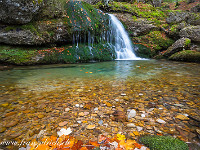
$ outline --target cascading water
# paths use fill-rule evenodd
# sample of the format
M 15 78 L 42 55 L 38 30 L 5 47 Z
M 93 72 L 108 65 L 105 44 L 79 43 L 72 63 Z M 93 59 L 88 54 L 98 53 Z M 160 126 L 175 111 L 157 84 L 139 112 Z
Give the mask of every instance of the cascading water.
M 106 41 L 109 42 L 110 42 L 114 45 L 117 56 L 116 60 L 141 60 L 141 58 L 137 57 L 134 53 L 132 44 L 130 39 L 127 33 L 122 24 L 114 15 L 110 14 L 109 13 L 110 19 L 110 41 Z

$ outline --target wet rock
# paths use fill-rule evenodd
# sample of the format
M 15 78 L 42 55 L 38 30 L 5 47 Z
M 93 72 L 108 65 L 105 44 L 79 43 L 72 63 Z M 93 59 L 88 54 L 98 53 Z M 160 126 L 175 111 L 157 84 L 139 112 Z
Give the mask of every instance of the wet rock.
M 12 127 L 18 124 L 19 122 L 19 120 L 15 120 L 13 121 L 12 121 L 7 124 L 6 125 L 7 128 Z

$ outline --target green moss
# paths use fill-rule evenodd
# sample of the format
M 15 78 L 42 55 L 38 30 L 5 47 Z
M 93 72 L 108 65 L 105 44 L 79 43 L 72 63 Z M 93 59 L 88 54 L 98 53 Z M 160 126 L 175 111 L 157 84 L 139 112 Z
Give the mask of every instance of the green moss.
M 180 140 L 169 136 L 145 136 L 140 138 L 140 142 L 147 146 L 148 147 L 152 150 L 189 150 L 188 146 L 187 145 L 187 144 Z
M 137 37 L 134 38 L 134 40 L 140 41 L 142 44 L 150 48 L 151 48 L 152 56 L 155 56 L 159 51 L 167 48 L 173 44 L 174 42 L 173 40 L 168 37 L 167 37 L 165 33 L 161 31 L 151 31 L 149 34 Z
M 12 46 L 1 46 L 0 49 L 0 62 L 12 64 L 19 65 L 31 64 L 35 62 L 34 61 L 32 58 L 36 55 L 36 52 L 32 50 L 28 50 L 20 47 L 17 48 Z
M 183 50 L 185 51 L 178 52 L 174 54 L 169 57 L 170 60 L 184 61 L 193 62 L 200 62 L 200 52 L 189 50 Z
M 191 41 L 191 40 L 187 38 L 185 41 L 185 43 L 184 47 L 188 47 L 190 45 Z

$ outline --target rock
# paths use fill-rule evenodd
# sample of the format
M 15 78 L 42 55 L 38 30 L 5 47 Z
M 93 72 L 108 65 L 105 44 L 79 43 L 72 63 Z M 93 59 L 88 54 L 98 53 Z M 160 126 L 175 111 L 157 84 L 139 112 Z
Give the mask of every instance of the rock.
M 81 106 L 79 104 L 75 104 L 75 108 L 76 106 L 77 108 Z
M 190 119 L 186 116 L 181 114 L 179 116 L 178 114 L 175 118 L 177 119 L 184 120 L 188 120 Z
M 70 109 L 71 108 L 65 108 L 65 110 L 67 113 Z
M 100 125 L 103 125 L 103 120 L 101 120 L 97 123 Z
M 136 126 L 137 131 L 139 132 L 143 130 L 143 127 Z
M 95 125 L 87 125 L 86 129 L 91 130 L 95 128 Z
M 170 12 L 168 16 L 169 16 L 166 20 L 167 23 L 169 24 L 173 24 L 181 22 L 185 20 L 189 17 L 189 13 L 187 12 L 180 12 L 176 11 L 178 12 Z
M 160 29 L 152 24 L 154 22 L 148 21 L 149 20 L 142 18 L 138 18 L 140 19 L 134 20 L 132 19 L 132 15 L 130 14 L 122 13 L 124 14 L 114 14 L 117 18 L 123 22 L 127 27 L 127 30 L 131 32 L 131 36 L 138 36 L 147 34 L 151 31 L 159 30 Z
M 126 96 L 126 94 L 125 93 L 121 93 L 121 96 Z
M 128 113 L 128 119 L 134 118 L 136 115 L 136 111 L 133 109 L 129 111 L 131 112 Z
M 136 127 L 134 123 L 129 123 L 128 122 L 127 127 L 132 128 Z
M 66 125 L 67 124 L 69 123 L 66 121 L 63 122 L 61 122 L 60 121 L 59 126 L 61 126 L 61 127 Z
M 43 1 L 39 2 L 38 0 L 34 1 L 16 0 L 8 1 L 10 0 L 3 0 L 1 1 L 0 2 L 0 21 L 1 21 L 8 24 L 25 24 L 30 22 L 33 18 L 40 10 L 43 4 Z
M 19 120 L 15 120 L 13 121 L 12 121 L 7 124 L 6 125 L 7 128 L 12 127 L 18 124 L 19 122 Z
M 163 124 L 167 123 L 165 121 L 161 119 L 159 119 L 155 120 L 159 123 Z
M 200 25 L 196 26 L 192 26 L 186 27 L 181 30 L 179 34 L 181 38 L 182 37 L 189 38 L 193 41 L 198 42 L 200 42 Z
M 171 56 L 172 54 L 176 54 L 175 53 L 183 50 L 189 46 L 191 42 L 191 40 L 187 38 L 182 38 L 178 40 L 173 44 L 172 43 L 172 47 L 171 45 L 164 54 L 164 56 Z
M 112 115 L 114 116 L 113 120 L 118 121 L 124 122 L 128 119 L 127 118 L 124 112 L 122 111 L 116 110 Z

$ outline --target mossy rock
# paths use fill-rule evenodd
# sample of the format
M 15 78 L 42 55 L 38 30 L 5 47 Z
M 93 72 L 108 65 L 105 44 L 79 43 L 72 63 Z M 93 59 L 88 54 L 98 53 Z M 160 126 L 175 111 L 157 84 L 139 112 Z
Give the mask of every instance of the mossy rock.
M 152 52 L 151 56 L 153 56 L 157 55 L 159 51 L 166 49 L 174 43 L 174 40 L 173 40 L 168 37 L 167 36 L 164 32 L 160 31 L 151 31 L 149 34 L 137 37 L 135 37 L 134 36 L 133 41 L 137 41 L 137 43 L 140 43 L 151 49 L 151 54 Z
M 0 48 L 0 62 L 4 64 L 23 65 L 47 64 L 66 63 L 77 63 L 81 62 L 100 61 L 110 61 L 115 59 L 116 57 L 115 51 L 113 47 L 108 44 L 94 44 L 93 47 L 89 47 L 84 45 L 85 44 L 80 44 L 78 48 L 74 45 L 74 46 L 67 45 L 60 47 L 35 47 L 15 46 L 1 45 Z
M 183 61 L 192 62 L 200 62 L 200 52 L 195 51 L 191 50 L 183 50 L 185 51 L 181 51 L 174 54 L 169 57 L 169 60 Z
M 158 136 L 154 135 L 154 136 L 147 135 L 147 136 L 140 137 L 140 139 L 139 139 L 141 143 L 148 147 L 152 150 L 189 150 L 188 145 L 184 142 L 178 139 L 174 138 L 170 136 Z

